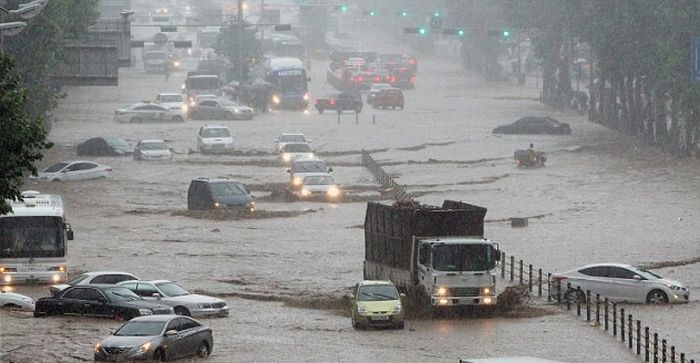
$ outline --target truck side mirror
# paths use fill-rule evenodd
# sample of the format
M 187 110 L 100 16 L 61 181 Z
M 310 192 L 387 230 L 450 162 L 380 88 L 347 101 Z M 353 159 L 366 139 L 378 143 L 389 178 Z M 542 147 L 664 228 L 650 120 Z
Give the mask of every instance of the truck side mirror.
M 494 250 L 494 260 L 496 261 L 500 261 L 501 259 L 501 251 L 499 250 Z
M 67 240 L 73 240 L 74 238 L 74 234 L 73 230 L 68 230 L 66 233 Z

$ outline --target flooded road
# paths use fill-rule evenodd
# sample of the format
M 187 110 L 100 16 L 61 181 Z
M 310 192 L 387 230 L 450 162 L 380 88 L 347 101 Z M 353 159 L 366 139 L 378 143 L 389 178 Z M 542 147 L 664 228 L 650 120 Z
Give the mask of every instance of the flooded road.
M 362 275 L 365 199 L 391 201 L 360 161 L 360 149 L 366 149 L 424 203 L 437 204 L 450 198 L 488 207 L 486 236 L 500 242 L 504 251 L 553 273 L 596 262 L 654 263 L 699 257 L 700 165 L 694 160 L 675 160 L 587 121 L 581 114 L 550 112 L 537 102 L 538 93 L 531 78 L 524 88 L 507 83 L 487 83 L 461 69 L 457 61 L 420 54 L 417 89 L 405 91 L 406 111 L 374 110 L 366 106 L 357 123 L 353 114 L 344 114 L 338 124 L 336 115 L 280 111 L 256 116 L 252 121 L 187 121 L 181 124 L 118 124 L 111 119 L 116 108 L 179 89 L 185 73 L 174 73 L 166 83 L 160 75 L 146 75 L 138 69 L 120 69 L 120 86 L 115 88 L 71 88 L 56 113 L 57 120 L 50 136 L 56 145 L 41 163 L 42 167 L 60 160 L 75 160 L 75 145 L 94 136 L 118 136 L 133 144 L 140 139 L 164 138 L 176 151 L 172 162 L 137 162 L 128 158 L 106 157 L 89 158 L 114 168 L 113 179 L 64 183 L 27 183 L 26 188 L 62 194 L 76 238 L 69 246 L 69 271 L 126 270 L 142 278 L 176 280 L 189 289 L 224 296 L 232 310 L 228 319 L 204 319 L 214 330 L 215 348 L 209 362 L 300 361 L 353 361 L 454 362 L 459 358 L 519 355 L 540 356 L 572 362 L 634 362 L 639 361 L 617 341 L 563 313 L 524 318 L 410 320 L 405 331 L 354 331 L 340 309 L 330 309 L 317 301 L 338 301 Z M 2 361 L 29 362 L 67 362 L 92 360 L 92 344 L 118 326 L 115 321 L 60 317 L 34 319 L 23 313 L 0 312 Z M 314 150 L 334 168 L 334 177 L 355 198 L 343 203 L 285 202 L 271 197 L 274 190 L 289 178 L 272 153 L 273 141 L 280 132 L 302 132 L 311 139 Z M 630 305 L 628 309 L 691 357 L 700 357 L 699 263 L 659 269 L 658 272 L 691 285 L 691 303 L 671 306 Z M 226 176 L 252 186 L 262 218 L 235 218 L 186 214 L 186 193 L 191 178 Z M 572 125 L 572 136 L 491 135 L 491 129 L 526 115 L 549 115 Z M 232 129 L 239 154 L 204 156 L 196 152 L 196 132 L 204 124 L 224 124 Z M 544 169 L 517 169 L 512 159 L 513 150 L 527 147 L 529 143 L 546 152 L 550 162 Z M 311 99 L 332 90 L 325 80 L 325 59 L 312 61 Z M 503 219 L 533 216 L 527 228 L 513 229 Z M 362 40 L 376 51 L 389 44 L 365 34 Z M 36 298 L 47 294 L 47 288 L 17 288 Z M 679 321 L 685 321 L 688 329 L 678 329 Z

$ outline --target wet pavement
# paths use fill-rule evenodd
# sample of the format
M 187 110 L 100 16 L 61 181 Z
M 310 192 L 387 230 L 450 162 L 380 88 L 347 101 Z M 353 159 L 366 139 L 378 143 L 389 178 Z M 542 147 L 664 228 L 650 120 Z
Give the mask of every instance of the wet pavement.
M 163 138 L 177 151 L 170 162 L 137 162 L 128 158 L 106 157 L 88 158 L 113 167 L 114 179 L 65 183 L 28 183 L 26 188 L 62 194 L 77 239 L 69 244 L 69 272 L 93 270 L 125 270 L 147 279 L 164 278 L 179 281 L 189 289 L 225 296 L 232 310 L 231 318 L 203 320 L 215 330 L 215 352 L 208 361 L 454 361 L 468 357 L 531 355 L 575 362 L 638 362 L 622 344 L 565 313 L 518 318 L 410 320 L 405 331 L 354 331 L 340 310 L 329 309 L 362 275 L 364 198 L 381 199 L 381 189 L 360 162 L 360 149 L 367 149 L 422 202 L 438 204 L 448 197 L 488 207 L 486 236 L 500 242 L 504 250 L 552 273 L 595 262 L 651 263 L 700 257 L 700 246 L 697 242 L 700 180 L 700 165 L 694 160 L 676 160 L 585 120 L 585 115 L 551 112 L 534 100 L 539 96 L 532 79 L 524 88 L 507 83 L 487 83 L 461 69 L 455 61 L 420 55 L 417 89 L 405 91 L 406 111 L 374 110 L 367 106 L 356 123 L 354 115 L 345 113 L 338 124 L 336 115 L 279 111 L 256 116 L 253 121 L 190 121 L 180 124 L 117 124 L 111 115 L 119 107 L 179 88 L 185 73 L 173 73 L 166 84 L 162 75 L 146 75 L 137 69 L 121 69 L 119 88 L 71 88 L 56 113 L 57 121 L 49 137 L 56 145 L 40 164 L 76 159 L 75 145 L 93 136 L 120 136 L 134 144 L 138 139 Z M 34 319 L 24 313 L 0 312 L 2 361 L 29 362 L 66 362 L 92 360 L 91 345 L 119 325 L 114 321 L 64 317 Z M 289 176 L 271 153 L 275 137 L 282 132 L 303 132 L 313 141 L 312 146 L 335 169 L 334 176 L 354 198 L 344 203 L 286 202 L 269 197 Z M 699 263 L 656 270 L 691 285 L 690 304 L 663 306 L 630 305 L 628 309 L 692 358 L 700 356 Z M 190 179 L 202 176 L 227 176 L 251 185 L 263 218 L 242 219 L 186 214 L 186 193 Z M 526 115 L 549 115 L 572 125 L 572 136 L 491 135 L 492 128 Z M 225 124 L 234 131 L 238 155 L 202 155 L 195 152 L 197 129 L 204 124 Z M 546 152 L 549 159 L 546 169 L 517 169 L 512 159 L 512 151 L 531 144 Z M 312 63 L 311 98 L 331 90 L 325 82 L 325 59 Z M 511 229 L 505 218 L 532 216 L 528 228 Z M 17 290 L 39 298 L 48 289 L 21 287 Z M 367 38 L 369 45 L 380 51 L 390 43 Z

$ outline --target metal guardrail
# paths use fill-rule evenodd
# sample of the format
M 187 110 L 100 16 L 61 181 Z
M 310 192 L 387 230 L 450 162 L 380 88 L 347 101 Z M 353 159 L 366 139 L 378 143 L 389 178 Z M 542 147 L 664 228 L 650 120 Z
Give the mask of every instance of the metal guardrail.
M 652 332 L 649 326 L 642 327 L 642 322 L 631 314 L 626 314 L 625 308 L 618 308 L 618 304 L 612 302 L 606 297 L 602 297 L 598 294 L 592 295 L 590 290 L 583 291 L 579 286 L 573 286 L 569 283 L 564 288 L 559 281 L 552 283 L 552 273 L 544 273 L 541 268 L 535 269 L 532 264 L 525 265 L 523 260 L 516 260 L 514 256 L 507 257 L 505 252 L 501 253 L 501 278 L 513 282 L 517 281 L 522 286 L 527 285 L 529 292 L 537 291 L 537 296 L 543 298 L 546 291 L 547 302 L 554 302 L 565 307 L 568 312 L 575 308 L 577 318 L 581 319 L 593 326 L 601 328 L 615 339 L 619 339 L 629 349 L 636 353 L 644 362 L 663 363 L 695 363 L 695 359 L 689 359 L 685 353 L 677 351 L 675 346 L 670 344 L 666 339 L 661 338 L 657 332 Z
M 362 163 L 375 177 L 378 182 L 384 187 L 392 191 L 396 200 L 401 200 L 407 197 L 411 195 L 406 191 L 402 185 L 398 184 L 394 178 L 384 170 L 380 164 L 376 162 L 373 158 L 364 148 L 362 151 Z

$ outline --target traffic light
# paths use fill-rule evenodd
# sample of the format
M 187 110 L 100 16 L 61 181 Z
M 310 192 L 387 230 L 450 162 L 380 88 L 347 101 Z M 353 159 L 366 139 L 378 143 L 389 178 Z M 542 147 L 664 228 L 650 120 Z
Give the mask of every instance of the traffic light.
M 400 16 L 404 17 L 408 16 L 408 12 L 406 11 L 402 11 L 398 14 L 400 14 Z
M 427 35 L 428 33 L 428 32 L 427 28 L 423 27 L 422 27 L 418 29 L 418 34 L 421 35 Z
M 445 28 L 447 29 L 443 29 L 443 34 L 446 35 L 456 35 L 459 37 L 464 37 L 466 33 L 464 29 L 460 28 L 453 28 L 455 29 Z
M 421 35 L 423 36 L 428 34 L 428 29 L 425 27 L 418 27 L 420 28 L 414 27 L 406 27 L 408 28 L 404 28 L 404 33 L 409 34 L 416 34 Z
M 508 39 L 510 37 L 511 33 L 511 31 L 509 29 L 505 28 L 503 29 L 502 30 L 502 35 L 504 39 Z
M 369 15 L 372 16 L 376 16 L 377 14 L 376 12 L 372 10 L 373 11 L 369 11 Z
M 338 10 L 342 12 L 347 12 L 349 10 L 349 6 L 345 4 L 341 5 L 339 5 L 334 7 L 335 10 Z
M 433 14 L 434 17 L 438 17 L 440 16 L 440 12 L 439 11 L 435 11 Z

